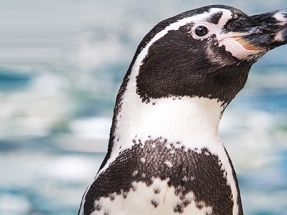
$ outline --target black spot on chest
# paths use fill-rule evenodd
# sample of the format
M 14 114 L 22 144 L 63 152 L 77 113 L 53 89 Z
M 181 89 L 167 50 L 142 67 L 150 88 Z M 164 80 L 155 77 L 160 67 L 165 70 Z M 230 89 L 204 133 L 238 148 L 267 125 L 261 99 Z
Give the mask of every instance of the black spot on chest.
M 189 200 L 185 199 L 185 195 L 190 192 L 194 192 L 196 206 L 200 209 L 203 205 L 213 207 L 213 215 L 232 214 L 233 204 L 231 189 L 225 177 L 226 174 L 222 167 L 220 160 L 217 156 L 213 155 L 205 148 L 200 151 L 185 150 L 185 148 L 176 148 L 173 144 L 169 143 L 165 140 L 158 138 L 158 139 L 145 141 L 144 145 L 138 142 L 131 149 L 123 151 L 111 165 L 103 173 L 99 175 L 97 179 L 91 186 L 86 195 L 84 208 L 85 212 L 91 212 L 95 210 L 94 202 L 102 197 L 110 198 L 111 194 L 115 193 L 119 195 L 127 194 L 137 189 L 131 185 L 135 182 L 144 182 L 148 187 L 152 185 L 154 179 L 168 180 L 168 186 L 176 188 L 174 194 L 183 201 L 174 208 L 174 212 L 181 213 L 185 210 L 183 209 L 190 204 Z M 155 208 L 159 205 L 156 201 L 150 201 Z M 159 194 L 161 190 L 155 190 L 155 195 Z

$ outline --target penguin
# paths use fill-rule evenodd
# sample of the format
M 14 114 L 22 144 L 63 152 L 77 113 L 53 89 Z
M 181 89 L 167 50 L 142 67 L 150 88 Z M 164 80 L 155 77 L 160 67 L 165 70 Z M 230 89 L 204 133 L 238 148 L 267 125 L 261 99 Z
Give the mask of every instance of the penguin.
M 223 5 L 211 5 L 188 11 L 162 21 L 153 28 L 140 42 L 117 95 L 107 153 L 94 180 L 84 193 L 78 214 L 83 215 L 199 215 L 243 215 L 243 211 L 237 177 L 230 158 L 219 136 L 218 125 L 227 106 L 246 83 L 251 66 L 270 50 L 287 43 L 287 10 L 281 10 L 250 16 L 235 8 Z

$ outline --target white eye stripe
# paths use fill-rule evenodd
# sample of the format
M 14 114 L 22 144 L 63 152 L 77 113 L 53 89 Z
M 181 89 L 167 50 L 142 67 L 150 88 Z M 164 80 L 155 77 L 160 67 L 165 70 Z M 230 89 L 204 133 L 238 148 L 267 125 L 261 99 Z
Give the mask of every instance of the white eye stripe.
M 193 21 L 193 25 L 194 25 L 192 28 L 191 33 L 194 39 L 201 40 L 205 39 L 211 36 L 212 35 L 216 35 L 218 38 L 222 33 L 222 29 L 225 25 L 227 21 L 231 18 L 232 18 L 232 15 L 230 11 L 226 11 L 217 9 L 212 9 L 207 13 L 209 13 L 208 16 L 206 14 L 202 14 L 199 16 L 194 17 Z M 219 19 L 217 24 L 210 22 L 210 17 L 219 12 L 223 12 L 221 18 Z M 196 33 L 196 29 L 200 26 L 203 26 L 207 28 L 208 29 L 208 33 L 202 36 L 201 36 Z
M 155 35 L 148 43 L 144 49 L 149 47 L 152 44 L 164 36 L 168 33 L 168 31 L 174 30 L 178 30 L 179 28 L 189 24 L 190 23 L 197 26 L 202 25 L 208 28 L 210 33 L 206 34 L 210 36 L 211 32 L 221 28 L 218 27 L 220 26 L 224 26 L 227 20 L 228 20 L 233 17 L 232 16 L 231 12 L 228 10 L 223 9 L 219 8 L 213 8 L 208 11 L 202 14 L 199 14 L 191 17 L 187 17 L 176 21 L 167 26 Z M 207 21 L 210 17 L 219 12 L 223 12 L 223 14 L 218 23 L 219 24 L 214 24 Z M 203 39 L 202 37 L 198 37 L 198 39 Z M 194 28 L 192 28 L 193 32 Z M 213 35 L 215 32 L 212 33 Z

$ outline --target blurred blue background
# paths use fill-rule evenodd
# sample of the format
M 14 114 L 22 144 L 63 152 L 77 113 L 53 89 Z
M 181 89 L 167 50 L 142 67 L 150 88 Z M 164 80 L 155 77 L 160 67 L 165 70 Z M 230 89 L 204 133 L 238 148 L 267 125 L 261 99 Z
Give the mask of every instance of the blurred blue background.
M 146 0 L 142 1 L 122 0 L 88 1 L 64 0 L 12 0 L 0 2 L 0 181 L 0 214 L 11 215 L 76 214 L 85 189 L 91 182 L 98 169 L 106 150 L 115 96 L 137 46 L 145 34 L 159 21 L 184 11 L 215 3 L 211 0 L 197 1 Z M 233 160 L 239 178 L 245 214 L 256 215 L 287 215 L 287 46 L 274 50 L 266 55 L 252 68 L 249 79 L 244 89 L 226 110 L 220 128 L 222 139 Z M 227 4 L 238 8 L 251 15 L 278 9 L 287 8 L 287 4 L 285 0 L 262 1 L 243 1 L 223 0 L 215 4 Z

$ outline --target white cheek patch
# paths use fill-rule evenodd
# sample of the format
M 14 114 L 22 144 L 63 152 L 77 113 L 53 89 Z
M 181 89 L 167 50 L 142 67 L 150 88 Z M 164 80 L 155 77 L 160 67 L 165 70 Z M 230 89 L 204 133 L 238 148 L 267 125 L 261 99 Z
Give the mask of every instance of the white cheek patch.
M 246 59 L 255 55 L 257 55 L 265 51 L 263 50 L 249 50 L 244 47 L 241 43 L 236 40 L 236 38 L 232 37 L 225 37 L 227 38 L 223 38 L 220 42 L 219 40 L 219 46 L 225 46 L 226 51 L 230 52 L 232 55 L 238 59 L 243 60 L 241 59 Z
M 188 214 L 205 215 L 211 215 L 213 211 L 211 206 L 209 206 L 203 201 L 197 203 L 195 200 L 196 198 L 192 192 L 185 194 L 184 198 L 175 195 L 176 189 L 168 185 L 168 180 L 163 181 L 159 179 L 155 179 L 151 186 L 146 186 L 146 184 L 142 182 L 133 182 L 134 191 L 128 192 L 125 198 L 120 194 L 114 193 L 110 196 L 114 196 L 112 201 L 109 197 L 103 197 L 95 202 L 96 208 L 98 205 L 98 210 L 96 210 L 90 215 L 103 215 L 107 214 L 112 215 L 119 215 L 134 214 L 138 215 L 157 214 L 173 215 L 175 214 L 190 215 Z M 188 201 L 188 204 L 184 206 L 183 211 L 176 211 L 177 205 L 181 205 Z M 154 190 L 158 190 L 159 193 L 155 194 Z M 199 209 L 198 205 L 202 206 Z

